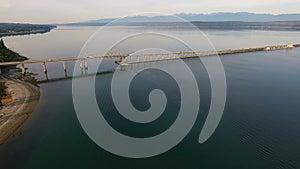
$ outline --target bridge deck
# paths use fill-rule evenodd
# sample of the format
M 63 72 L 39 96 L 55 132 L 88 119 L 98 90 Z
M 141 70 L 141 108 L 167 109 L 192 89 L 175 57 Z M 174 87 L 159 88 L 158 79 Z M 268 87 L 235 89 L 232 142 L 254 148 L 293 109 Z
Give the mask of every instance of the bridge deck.
M 269 46 L 253 48 L 240 49 L 230 50 L 212 51 L 202 52 L 179 52 L 167 53 L 155 54 L 157 53 L 151 54 L 139 54 L 125 55 L 119 54 L 115 55 L 97 56 L 90 56 L 83 58 L 66 58 L 48 59 L 28 60 L 24 61 L 6 62 L 2 62 L 1 61 L 0 66 L 20 65 L 29 64 L 36 64 L 38 63 L 43 64 L 53 62 L 59 62 L 64 63 L 70 61 L 85 61 L 93 59 L 120 59 L 120 61 L 116 63 L 121 65 L 125 65 L 146 62 L 150 62 L 168 60 L 189 58 L 206 56 L 223 55 L 242 53 L 254 52 L 263 51 L 279 50 L 284 49 L 290 49 L 296 47 L 300 47 L 300 44 L 289 44 L 287 45 L 283 45 Z
M 0 62 L 0 66 L 18 65 L 23 64 L 27 64 L 44 63 L 57 62 L 61 62 L 76 61 L 81 60 L 81 61 L 85 60 L 96 59 L 106 59 L 126 57 L 127 56 L 121 55 L 114 55 L 110 56 L 91 56 L 84 58 L 62 58 L 50 59 L 46 59 L 28 60 L 23 61 L 5 62 Z
M 271 46 L 252 48 L 239 49 L 231 50 L 232 49 L 226 50 L 217 51 L 199 52 L 176 52 L 172 53 L 154 54 L 131 55 L 129 56 L 131 57 L 142 57 L 142 59 L 137 58 L 137 59 L 127 58 L 121 62 L 118 62 L 118 64 L 122 65 L 137 64 L 135 63 L 151 62 L 167 60 L 182 59 L 186 58 L 203 57 L 208 56 L 225 55 L 243 53 L 255 52 L 262 51 L 283 50 L 281 49 L 291 49 L 295 47 L 300 47 L 300 44 L 291 44 L 287 45 L 283 45 Z

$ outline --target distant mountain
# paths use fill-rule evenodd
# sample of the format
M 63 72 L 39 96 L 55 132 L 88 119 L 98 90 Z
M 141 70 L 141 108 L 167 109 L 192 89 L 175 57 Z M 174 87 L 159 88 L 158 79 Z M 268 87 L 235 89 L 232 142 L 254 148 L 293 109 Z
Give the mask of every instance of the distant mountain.
M 124 23 L 136 23 L 159 22 L 178 22 L 178 19 L 174 18 L 174 16 L 176 16 L 192 22 L 217 22 L 232 21 L 255 22 L 263 22 L 286 21 L 300 21 L 300 13 L 298 14 L 282 14 L 278 15 L 270 14 L 260 14 L 244 12 L 233 13 L 229 13 L 221 12 L 222 13 L 202 14 L 191 14 L 183 13 L 171 15 L 163 16 L 155 16 L 151 17 L 145 16 L 135 16 L 125 17 L 120 20 Z M 119 18 L 111 18 L 109 19 L 105 19 L 93 20 L 84 22 L 64 24 L 65 25 L 74 25 L 95 26 L 99 26 L 104 25 L 117 19 Z
M 186 13 L 177 14 L 175 15 L 190 21 L 235 21 L 254 22 L 262 22 L 281 21 L 300 21 L 300 13 L 298 14 L 282 14 L 278 15 L 268 14 L 260 14 L 244 12 L 241 12 L 237 13 L 222 13 L 202 14 L 184 14 Z

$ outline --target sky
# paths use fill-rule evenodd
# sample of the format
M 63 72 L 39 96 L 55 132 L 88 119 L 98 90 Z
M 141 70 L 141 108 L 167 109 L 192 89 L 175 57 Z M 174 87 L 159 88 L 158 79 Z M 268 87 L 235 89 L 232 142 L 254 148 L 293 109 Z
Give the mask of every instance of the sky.
M 33 23 L 67 23 L 106 18 L 113 18 L 137 15 L 141 15 L 144 13 L 160 13 L 164 15 L 180 13 L 204 13 L 227 12 L 243 12 L 266 13 L 276 14 L 289 13 L 300 13 L 300 0 L 251 0 L 247 1 L 239 0 L 180 0 L 182 1 L 174 0 L 0 0 L 0 22 L 10 22 Z

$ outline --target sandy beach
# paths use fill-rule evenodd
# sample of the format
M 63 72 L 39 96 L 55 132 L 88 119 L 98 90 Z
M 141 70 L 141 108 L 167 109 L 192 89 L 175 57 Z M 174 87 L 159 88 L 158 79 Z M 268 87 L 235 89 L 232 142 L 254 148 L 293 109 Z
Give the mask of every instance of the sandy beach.
M 39 88 L 29 83 L 18 80 L 14 80 L 4 79 L 6 86 L 8 87 L 7 90 L 8 93 L 11 93 L 12 102 L 4 104 L 4 105 L 0 110 L 0 145 L 4 143 L 7 139 L 11 137 L 14 133 L 26 120 L 34 110 L 39 101 L 40 93 Z

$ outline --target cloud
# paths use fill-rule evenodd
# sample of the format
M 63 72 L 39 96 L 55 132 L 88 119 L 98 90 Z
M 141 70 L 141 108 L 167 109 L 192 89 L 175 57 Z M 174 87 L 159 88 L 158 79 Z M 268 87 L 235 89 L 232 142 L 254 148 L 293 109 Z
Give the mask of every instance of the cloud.
M 10 8 L 11 6 L 11 1 L 7 0 L 0 0 L 0 8 Z

